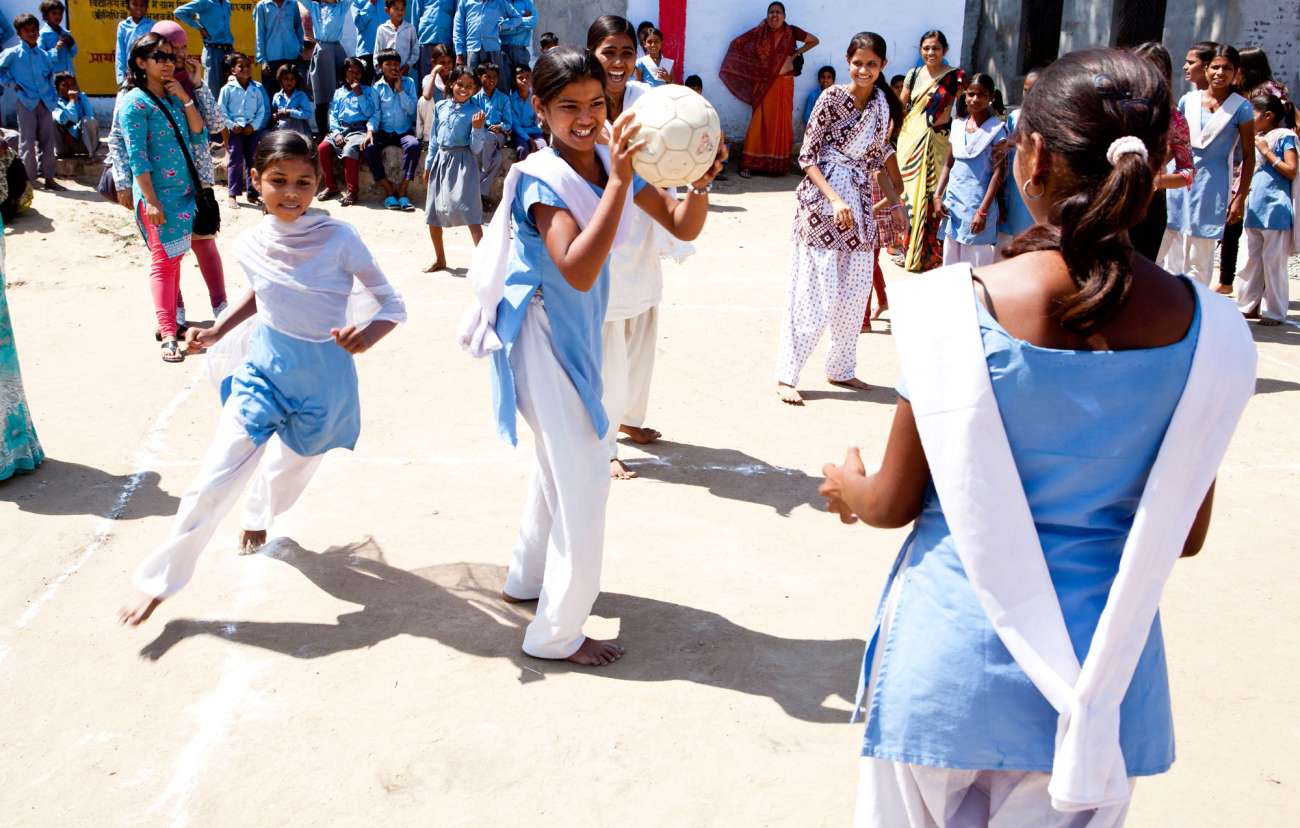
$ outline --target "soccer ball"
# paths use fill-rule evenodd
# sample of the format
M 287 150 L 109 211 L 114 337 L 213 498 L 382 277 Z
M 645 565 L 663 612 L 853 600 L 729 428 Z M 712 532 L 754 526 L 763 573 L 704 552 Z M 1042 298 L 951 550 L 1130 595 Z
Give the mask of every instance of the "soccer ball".
M 652 186 L 667 188 L 688 185 L 703 176 L 714 162 L 722 136 L 718 114 L 712 105 L 701 95 L 684 86 L 670 84 L 657 87 L 643 94 L 632 107 L 641 128 L 637 138 L 645 144 L 633 158 L 634 171 Z

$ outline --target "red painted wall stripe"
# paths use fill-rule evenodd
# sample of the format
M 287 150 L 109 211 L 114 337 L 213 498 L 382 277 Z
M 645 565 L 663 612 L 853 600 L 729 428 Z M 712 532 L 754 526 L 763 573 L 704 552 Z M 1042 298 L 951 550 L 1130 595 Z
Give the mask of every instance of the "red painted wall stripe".
M 680 83 L 686 75 L 684 61 L 684 52 L 686 40 L 687 10 L 687 0 L 659 0 L 659 28 L 664 34 L 663 54 L 674 61 L 674 81 Z

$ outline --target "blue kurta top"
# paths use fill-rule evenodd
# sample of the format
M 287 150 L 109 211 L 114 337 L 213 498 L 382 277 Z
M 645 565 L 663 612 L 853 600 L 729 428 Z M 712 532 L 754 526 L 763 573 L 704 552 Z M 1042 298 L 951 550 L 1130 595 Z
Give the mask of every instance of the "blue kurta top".
M 481 128 L 473 129 L 472 124 L 474 115 L 481 111 L 481 107 L 472 98 L 460 104 L 450 98 L 445 98 L 434 105 L 430 126 L 430 132 L 427 138 L 431 150 L 427 154 L 425 167 L 431 171 L 435 155 L 434 147 L 450 148 L 469 147 L 477 154 L 482 150 L 485 129 Z
M 378 97 L 373 87 L 362 86 L 359 93 L 354 93 L 346 87 L 341 87 L 335 91 L 329 112 L 329 126 L 332 133 L 351 131 L 362 131 L 368 128 L 373 131 L 377 131 L 379 127 L 379 118 Z
M 544 246 L 529 209 L 536 203 L 566 209 L 564 202 L 549 186 L 533 176 L 521 175 L 511 209 L 513 232 L 512 248 L 503 298 L 498 306 L 495 330 L 505 347 L 492 353 L 493 368 L 492 391 L 498 433 L 512 444 L 517 444 L 515 382 L 509 356 L 521 328 L 532 296 L 540 290 L 551 328 L 553 351 L 582 401 L 597 437 L 604 437 L 610 424 L 602 403 L 602 331 L 609 295 L 608 257 L 594 286 L 584 293 L 570 286 Z M 634 176 L 633 190 L 637 193 L 646 183 Z M 594 191 L 602 194 L 601 188 L 591 185 Z
M 1257 150 L 1255 171 L 1250 186 L 1244 220 L 1246 228 L 1272 230 L 1290 230 L 1293 225 L 1292 181 L 1284 176 Z M 1286 134 L 1275 140 L 1270 148 L 1276 157 L 1283 160 L 1286 150 L 1297 151 L 1297 143 L 1294 134 Z
M 119 22 L 116 35 L 115 68 L 116 81 L 120 86 L 127 79 L 130 48 L 136 38 L 151 31 L 155 21 L 147 17 L 142 18 L 137 22 L 129 16 Z
M 1003 187 L 1007 208 L 998 225 L 998 232 L 1014 236 L 1024 232 L 1034 225 L 1034 220 L 1025 203 L 1021 192 L 1015 181 L 1012 170 L 1015 158 L 1015 145 L 1014 141 L 1008 145 Z M 1007 125 L 1009 135 L 1014 133 L 1021 113 L 1019 108 L 1009 114 Z
M 1081 663 L 1086 657 L 1150 471 L 1184 387 L 1196 345 L 1201 316 L 1199 305 L 1185 338 L 1169 346 L 1139 350 L 1089 352 L 1041 348 L 1011 337 L 981 305 L 977 312 L 994 394 L 1071 640 Z M 900 555 L 894 585 L 900 590 L 872 692 L 862 755 L 933 767 L 1051 772 L 1058 714 L 1026 676 L 997 636 L 965 575 L 934 488 L 929 485 L 921 513 Z M 1166 771 L 1174 759 L 1173 729 L 1162 635 L 1157 615 L 1120 708 L 1120 740 L 1130 777 Z M 879 611 L 865 661 L 869 666 L 879 650 Z
M 133 177 L 148 173 L 155 194 L 164 213 L 165 222 L 155 228 L 167 257 L 179 256 L 188 250 L 195 211 L 195 184 L 189 171 L 185 151 L 178 142 L 172 123 L 179 129 L 182 140 L 188 140 L 192 146 L 205 140 L 205 131 L 189 133 L 188 121 L 178 98 L 169 94 L 159 99 L 170 115 L 171 122 L 143 89 L 133 88 L 122 96 L 116 115 L 118 126 L 125 140 L 127 151 L 124 161 L 129 167 Z M 143 195 L 137 181 L 133 181 L 135 211 L 138 225 Z M 141 224 L 141 235 L 147 236 Z
M 400 90 L 396 90 L 385 80 L 381 78 L 374 86 L 379 110 L 379 130 L 399 134 L 406 134 L 411 132 L 414 126 L 418 93 L 415 82 L 412 78 L 404 76 L 400 78 Z
M 175 8 L 174 16 L 177 20 L 195 29 L 203 28 L 207 34 L 206 43 L 233 45 L 233 37 L 231 29 L 231 4 L 226 0 L 193 0 Z
M 1232 115 L 1228 123 L 1204 149 L 1192 148 L 1195 174 L 1190 187 L 1166 191 L 1168 217 L 1166 226 L 1184 235 L 1201 238 L 1218 239 L 1222 238 L 1229 202 L 1233 174 L 1232 167 L 1233 152 L 1240 139 L 1239 127 L 1253 120 L 1253 109 L 1248 101 L 1243 101 Z M 1190 120 L 1193 116 L 1192 105 L 1202 93 L 1194 89 L 1179 100 L 1178 109 Z M 1214 115 L 1201 107 L 1202 127 Z
M 941 238 L 951 238 L 963 244 L 974 245 L 996 245 L 997 228 L 1000 218 L 997 200 L 993 199 L 982 231 L 978 235 L 971 232 L 970 225 L 986 193 L 993 174 L 992 152 L 994 147 L 1006 137 L 1006 124 L 998 123 L 993 137 L 980 153 L 972 158 L 954 157 L 943 201 L 948 212 Z M 965 128 L 966 119 L 957 118 L 953 121 L 952 132 Z
M 292 60 L 297 58 L 304 45 L 304 31 L 297 3 L 292 0 L 284 0 L 279 5 L 273 0 L 260 0 L 254 9 L 255 45 L 255 61 L 262 65 L 271 61 Z
M 52 68 L 55 73 L 64 72 L 75 74 L 73 59 L 77 54 L 77 46 L 74 39 L 67 48 L 59 45 L 60 36 L 66 35 L 71 39 L 71 34 L 63 26 L 56 30 L 46 22 L 42 21 L 39 28 L 38 45 L 50 56 Z

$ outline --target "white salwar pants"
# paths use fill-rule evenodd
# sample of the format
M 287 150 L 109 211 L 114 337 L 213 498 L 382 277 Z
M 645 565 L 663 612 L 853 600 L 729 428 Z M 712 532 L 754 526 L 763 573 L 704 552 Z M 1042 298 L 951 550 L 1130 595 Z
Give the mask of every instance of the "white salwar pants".
M 183 496 L 169 536 L 135 571 L 132 584 L 142 592 L 158 598 L 167 598 L 179 591 L 191 578 L 199 556 L 259 465 L 258 460 L 265 455 L 260 474 L 253 486 L 242 516 L 242 528 L 249 530 L 267 530 L 273 519 L 293 505 L 305 489 L 324 455 L 303 456 L 292 451 L 276 437 L 261 445 L 255 445 L 237 416 L 237 402 L 233 396 L 222 409 L 216 433 L 197 475 Z
M 1129 803 L 1088 811 L 1064 813 L 1053 809 L 1048 791 L 1049 774 L 1032 772 L 945 769 L 901 763 L 865 757 L 861 760 L 857 804 L 854 821 L 855 828 L 1026 828 L 1115 828 L 1124 824 Z
M 1281 321 L 1286 319 L 1289 308 L 1289 291 L 1287 261 L 1290 230 L 1269 230 L 1246 228 L 1243 232 L 1244 263 L 1238 270 L 1237 305 L 1244 314 L 1258 310 L 1262 317 Z
M 993 264 L 997 259 L 997 249 L 995 245 L 979 244 L 965 244 L 950 238 L 944 238 L 942 257 L 942 264 L 946 266 L 954 264 L 967 263 L 974 267 L 981 267 Z
M 776 370 L 776 381 L 793 387 L 797 385 L 800 372 L 826 328 L 830 327 L 830 347 L 826 364 L 826 377 L 834 382 L 855 378 L 857 344 L 870 295 L 876 250 L 868 249 L 849 252 L 815 248 L 795 242 Z
M 1157 263 L 1168 272 L 1175 274 L 1183 274 L 1208 287 L 1212 287 L 1214 256 L 1216 240 L 1184 235 L 1171 229 L 1166 229 L 1157 258 Z
M 534 435 L 536 460 L 505 585 L 506 594 L 524 600 L 538 599 L 537 614 L 524 633 L 523 652 L 539 658 L 564 659 L 574 654 L 584 641 L 582 628 L 599 593 L 606 505 L 610 487 L 608 447 L 596 434 L 586 407 L 553 352 L 549 321 L 541 302 L 532 301 L 510 355 L 518 408 Z
M 610 421 L 609 431 L 606 440 L 611 460 L 617 458 L 619 425 L 641 427 L 645 422 L 656 351 L 657 338 L 658 306 L 630 318 L 606 321 L 602 328 L 603 352 L 602 374 L 603 386 L 603 404 Z

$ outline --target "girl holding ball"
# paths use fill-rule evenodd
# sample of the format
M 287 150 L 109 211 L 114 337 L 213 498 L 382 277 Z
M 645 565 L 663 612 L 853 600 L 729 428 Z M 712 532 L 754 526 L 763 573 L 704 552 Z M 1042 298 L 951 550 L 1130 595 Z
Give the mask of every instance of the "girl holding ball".
M 796 190 L 795 242 L 776 371 L 778 397 L 788 405 L 804 404 L 796 387 L 801 369 L 828 325 L 831 330 L 831 345 L 825 372 L 830 383 L 863 391 L 870 386 L 856 378 L 856 344 L 872 287 L 872 276 L 879 235 L 873 214 L 872 181 L 894 151 L 889 142 L 890 124 L 902 121 L 902 106 L 882 73 L 887 64 L 885 39 L 874 32 L 861 32 L 853 37 L 846 52 L 850 78 L 848 85 L 830 87 L 819 97 L 807 128 L 799 162 L 807 175 Z M 905 231 L 906 212 L 888 176 L 879 177 L 897 232 Z

